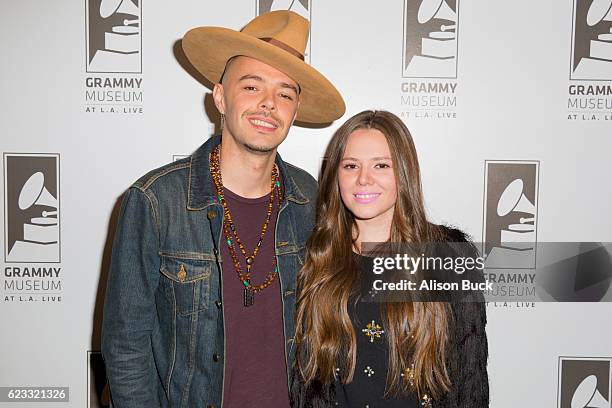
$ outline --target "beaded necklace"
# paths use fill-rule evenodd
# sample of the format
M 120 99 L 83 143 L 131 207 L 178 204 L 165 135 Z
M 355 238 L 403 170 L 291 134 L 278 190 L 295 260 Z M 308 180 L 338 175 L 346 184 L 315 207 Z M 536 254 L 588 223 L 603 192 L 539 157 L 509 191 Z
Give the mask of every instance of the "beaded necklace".
M 251 268 L 258 253 L 267 231 L 273 208 L 275 197 L 278 197 L 277 211 L 282 201 L 282 192 L 278 169 L 274 164 L 271 176 L 271 191 L 266 214 L 266 218 L 261 231 L 259 239 L 251 255 L 247 254 L 246 249 L 239 236 L 235 226 L 226 200 L 223 193 L 223 186 L 220 169 L 220 144 L 212 152 L 210 158 L 210 163 L 211 175 L 215 185 L 218 200 L 223 208 L 223 231 L 233 264 L 239 279 L 244 284 L 244 307 L 252 306 L 254 302 L 254 294 L 259 292 L 271 285 L 278 274 L 278 267 L 276 263 L 276 255 L 273 256 L 272 269 L 261 284 L 256 285 L 251 282 Z M 244 272 L 238 259 L 235 247 L 237 245 L 244 258 L 247 270 Z

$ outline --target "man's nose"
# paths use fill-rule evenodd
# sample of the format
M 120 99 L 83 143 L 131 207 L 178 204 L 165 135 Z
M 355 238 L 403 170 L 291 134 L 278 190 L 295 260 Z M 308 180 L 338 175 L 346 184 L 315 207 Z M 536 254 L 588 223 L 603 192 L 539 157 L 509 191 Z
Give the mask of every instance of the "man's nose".
M 263 92 L 259 107 L 262 109 L 271 111 L 275 110 L 275 106 L 274 93 L 270 91 L 266 91 L 264 92 Z

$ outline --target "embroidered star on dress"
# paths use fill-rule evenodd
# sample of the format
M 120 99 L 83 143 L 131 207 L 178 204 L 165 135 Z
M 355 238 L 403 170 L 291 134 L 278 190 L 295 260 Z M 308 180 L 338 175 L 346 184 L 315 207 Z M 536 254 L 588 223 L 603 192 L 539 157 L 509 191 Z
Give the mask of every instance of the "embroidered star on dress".
M 410 368 L 405 368 L 400 375 L 401 377 L 405 377 L 411 387 L 414 387 L 414 364 L 412 364 Z
M 384 331 L 380 325 L 376 324 L 374 320 L 372 320 L 371 323 L 367 324 L 366 328 L 362 329 L 362 332 L 369 338 L 371 343 L 374 342 L 375 337 L 376 338 L 381 338 L 381 335 L 384 334 Z
M 424 394 L 421 399 L 421 406 L 425 408 L 432 408 L 432 398 L 430 397 L 426 394 Z
M 339 378 L 340 374 L 340 368 L 338 367 L 336 367 L 334 371 L 334 376 L 337 380 Z
M 369 295 L 371 299 L 375 299 L 379 292 L 379 291 L 375 290 L 377 289 L 372 288 L 368 291 L 368 295 Z
M 400 375 L 401 377 L 405 378 L 411 388 L 415 389 L 415 381 L 414 366 L 414 362 L 410 368 L 405 368 Z M 433 408 L 432 398 L 427 394 L 423 394 L 420 399 L 420 405 L 424 408 Z

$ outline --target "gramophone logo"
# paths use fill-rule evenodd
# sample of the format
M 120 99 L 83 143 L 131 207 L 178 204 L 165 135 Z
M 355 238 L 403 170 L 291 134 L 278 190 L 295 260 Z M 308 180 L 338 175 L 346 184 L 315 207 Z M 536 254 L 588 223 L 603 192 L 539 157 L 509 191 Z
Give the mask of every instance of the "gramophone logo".
M 483 240 L 485 244 L 486 268 L 499 268 L 530 269 L 535 268 L 536 244 L 539 161 L 485 161 L 484 223 Z
M 612 80 L 612 0 L 574 0 L 573 30 L 570 80 Z
M 311 22 L 311 0 L 256 0 L 256 15 L 260 15 L 267 12 L 278 10 L 290 10 L 300 15 Z M 308 42 L 305 50 L 305 61 L 310 64 L 310 53 L 311 49 L 310 46 L 311 42 L 310 39 L 312 32 L 312 24 L 311 26 Z
M 404 23 L 403 65 L 402 67 L 403 77 L 428 78 L 457 78 L 457 48 L 458 6 L 459 0 L 405 0 Z
M 612 358 L 564 357 L 559 357 L 559 366 L 558 408 L 612 408 L 611 393 L 612 385 L 611 376 Z
M 87 72 L 106 73 L 141 73 L 142 51 L 141 24 L 141 0 L 86 0 L 87 54 Z
M 60 231 L 59 170 L 59 154 L 20 154 L 4 153 L 5 216 L 5 262 L 60 262 Z

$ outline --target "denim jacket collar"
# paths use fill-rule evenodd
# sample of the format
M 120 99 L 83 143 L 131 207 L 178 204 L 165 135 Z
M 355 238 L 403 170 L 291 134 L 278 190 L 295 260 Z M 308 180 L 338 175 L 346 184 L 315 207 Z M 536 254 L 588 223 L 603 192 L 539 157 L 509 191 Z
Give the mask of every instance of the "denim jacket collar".
M 213 182 L 210 172 L 209 159 L 209 155 L 212 151 L 221 141 L 221 137 L 218 135 L 212 137 L 196 150 L 191 157 L 187 205 L 187 210 L 202 210 L 211 205 L 217 204 L 216 195 L 214 191 L 211 187 Z M 287 200 L 300 204 L 305 204 L 310 201 L 301 191 L 288 172 L 287 166 L 283 161 L 277 152 L 275 161 L 279 168 L 283 180 L 285 191 L 285 196 Z

